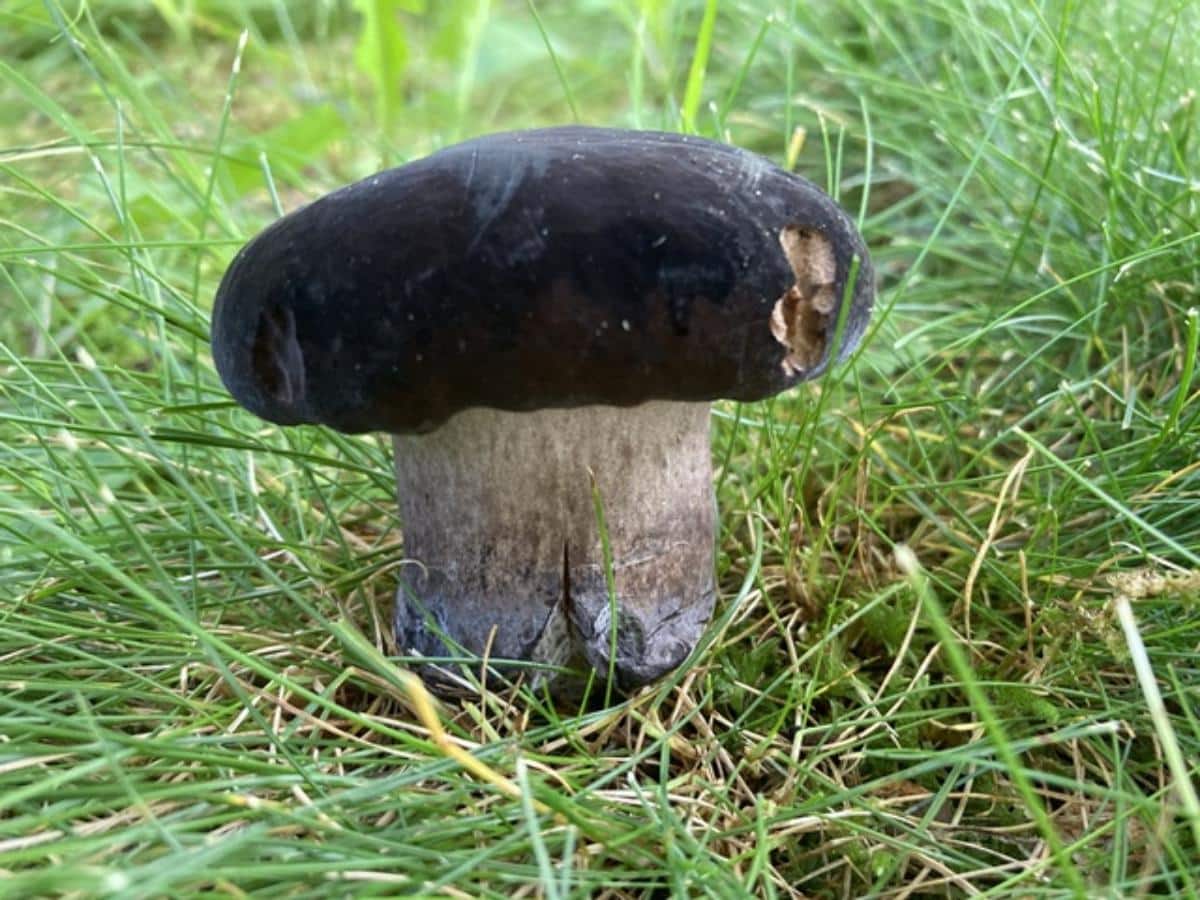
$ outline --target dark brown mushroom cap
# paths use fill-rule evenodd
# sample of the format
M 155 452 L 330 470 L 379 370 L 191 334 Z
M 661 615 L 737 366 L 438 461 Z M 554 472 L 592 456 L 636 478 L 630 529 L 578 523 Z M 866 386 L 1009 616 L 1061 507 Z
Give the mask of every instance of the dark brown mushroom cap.
M 213 353 L 217 369 L 234 398 L 256 414 L 279 424 L 321 423 L 343 431 L 424 432 L 469 406 L 517 410 L 594 404 L 631 405 L 650 400 L 762 399 L 823 372 L 853 258 L 859 261 L 840 352 L 852 350 L 865 328 L 873 298 L 873 275 L 864 243 L 846 214 L 816 186 L 746 151 L 694 137 L 662 133 L 569 127 L 491 135 L 458 145 L 336 191 L 275 222 L 239 252 L 220 285 L 213 313 Z

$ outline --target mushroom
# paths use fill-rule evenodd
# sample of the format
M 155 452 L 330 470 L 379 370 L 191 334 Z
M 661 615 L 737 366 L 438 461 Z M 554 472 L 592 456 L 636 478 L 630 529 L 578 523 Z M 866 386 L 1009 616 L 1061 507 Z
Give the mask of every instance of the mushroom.
M 220 376 L 239 404 L 278 424 L 319 423 L 348 433 L 383 431 L 392 434 L 406 557 L 421 563 L 404 571 L 394 612 L 399 649 L 426 658 L 461 649 L 480 656 L 570 666 L 583 662 L 626 689 L 655 679 L 683 662 L 700 638 L 714 606 L 715 511 L 709 444 L 710 402 L 718 397 L 752 402 L 825 372 L 840 325 L 839 358 L 852 351 L 864 331 L 873 299 L 873 277 L 865 246 L 847 215 L 817 187 L 752 153 L 699 138 L 664 133 L 569 127 L 484 136 L 342 188 L 273 223 L 240 251 L 219 285 L 213 315 L 213 356 Z

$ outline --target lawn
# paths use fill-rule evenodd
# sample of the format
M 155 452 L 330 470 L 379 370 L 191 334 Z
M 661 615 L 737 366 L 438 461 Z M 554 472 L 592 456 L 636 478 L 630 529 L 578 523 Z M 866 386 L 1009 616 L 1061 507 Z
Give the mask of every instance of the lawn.
M 288 896 L 635 897 L 1200 896 L 1200 135 L 1200 4 L 872 0 L 802 3 L 797 0 L 157 0 L 6 0 L 0 13 L 0 897 Z M 405 558 L 387 438 L 269 426 L 234 405 L 216 377 L 207 341 L 214 291 L 234 252 L 270 221 L 336 187 L 478 133 L 569 122 L 696 132 L 760 152 L 828 189 L 860 223 L 879 275 L 876 311 L 864 348 L 825 378 L 763 404 L 717 403 L 712 445 L 720 510 L 717 614 L 690 666 L 635 694 L 566 707 L 525 686 L 435 703 L 412 678 L 389 635 L 392 595 Z

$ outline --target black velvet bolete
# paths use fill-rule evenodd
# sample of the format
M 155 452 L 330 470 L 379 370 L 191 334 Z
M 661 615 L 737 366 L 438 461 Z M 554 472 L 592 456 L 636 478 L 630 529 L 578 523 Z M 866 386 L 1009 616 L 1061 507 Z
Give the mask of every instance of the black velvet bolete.
M 319 423 L 345 432 L 386 431 L 393 435 L 406 556 L 420 564 L 407 568 L 396 600 L 395 627 L 400 651 L 430 657 L 461 651 L 497 658 L 570 665 L 584 662 L 626 688 L 647 682 L 678 665 L 696 645 L 714 602 L 714 510 L 708 430 L 710 400 L 762 400 L 827 370 L 840 321 L 839 357 L 856 347 L 871 312 L 874 279 L 865 245 L 847 215 L 813 184 L 739 148 L 675 134 L 569 127 L 494 135 L 472 140 L 341 189 L 275 222 L 240 251 L 220 284 L 213 315 L 213 355 L 231 395 L 254 414 L 278 424 Z

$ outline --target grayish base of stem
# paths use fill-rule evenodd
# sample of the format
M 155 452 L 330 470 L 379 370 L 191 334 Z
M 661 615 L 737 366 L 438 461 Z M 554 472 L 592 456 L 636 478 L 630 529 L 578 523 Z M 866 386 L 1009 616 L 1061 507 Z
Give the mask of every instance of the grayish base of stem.
M 522 413 L 478 409 L 461 412 L 432 434 L 394 437 L 396 470 L 407 557 L 416 563 L 405 571 L 396 602 L 395 627 L 401 652 L 429 656 L 457 655 L 455 645 L 477 656 L 573 666 L 584 663 L 625 689 L 651 681 L 679 665 L 695 646 L 713 610 L 715 502 L 712 490 L 708 403 L 651 402 L 634 408 L 595 407 Z

